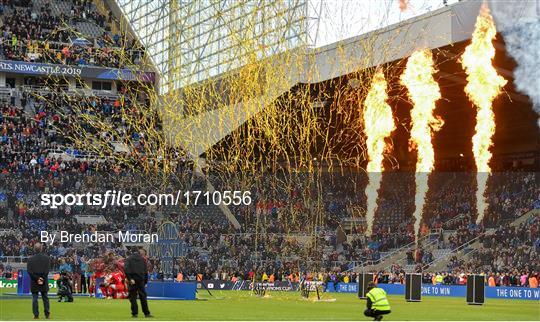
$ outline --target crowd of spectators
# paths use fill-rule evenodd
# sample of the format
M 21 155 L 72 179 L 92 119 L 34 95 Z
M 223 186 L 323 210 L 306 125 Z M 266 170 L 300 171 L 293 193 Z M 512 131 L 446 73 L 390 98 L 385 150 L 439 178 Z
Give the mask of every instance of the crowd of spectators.
M 414 240 L 410 225 L 395 230 L 378 228 L 371 239 L 359 234 L 343 239 L 338 231 L 330 229 L 322 230 L 319 238 L 312 239 L 316 235 L 306 232 L 302 235 L 298 230 L 287 234 L 280 220 L 269 220 L 264 223 L 264 231 L 253 231 L 249 225 L 243 227 L 244 232 L 240 233 L 230 226 L 225 218 L 213 222 L 208 219 L 193 219 L 188 216 L 178 214 L 167 216 L 167 220 L 178 223 L 179 238 L 189 247 L 187 253 L 176 261 L 175 268 L 184 272 L 186 276 L 200 274 L 207 276 L 224 275 L 238 278 L 250 272 L 266 271 L 269 275 L 290 277 L 291 272 L 299 272 L 315 267 L 325 271 L 345 271 L 351 266 L 345 265 L 355 261 L 377 260 L 380 256 L 380 252 L 401 246 Z M 28 256 L 31 249 L 31 236 L 36 232 L 31 230 L 30 223 L 35 226 L 35 219 L 39 218 L 47 221 L 46 225 L 67 227 L 74 231 L 83 231 L 90 228 L 69 220 L 76 213 L 76 209 L 63 208 L 53 211 L 48 211 L 37 204 L 29 202 L 28 195 L 48 189 L 78 191 L 92 190 L 98 187 L 108 187 L 106 183 L 111 177 L 102 176 L 99 168 L 95 169 L 90 165 L 80 161 L 68 162 L 54 160 L 56 171 L 45 160 L 25 161 L 23 163 L 33 164 L 41 170 L 8 171 L 0 179 L 6 181 L 0 194 L 11 196 L 0 204 L 8 214 L 2 225 L 27 234 L 21 238 L 8 235 L 2 249 L 3 256 Z M 450 249 L 462 244 L 481 234 L 484 230 L 475 225 L 464 225 L 467 219 L 455 221 L 456 233 L 444 242 Z M 122 220 L 136 217 L 137 212 L 144 213 L 147 209 L 136 209 L 128 215 L 125 210 L 111 208 L 106 214 L 108 225 L 97 229 L 108 231 L 123 229 Z M 428 263 L 433 260 L 431 252 L 420 249 L 410 256 L 410 263 Z M 132 188 L 138 192 L 145 185 L 130 175 L 125 175 L 123 185 L 128 192 Z M 153 258 L 153 273 L 157 276 L 163 276 L 158 258 Z M 262 218 L 276 211 L 278 217 L 280 209 L 272 209 L 258 213 Z M 81 254 L 89 257 L 104 251 L 98 247 L 90 253 Z M 154 222 L 152 226 L 138 227 L 150 231 L 155 231 L 158 224 Z M 72 252 L 77 251 L 61 245 L 55 245 L 53 249 L 60 247 Z M 13 181 L 9 174 L 17 173 L 18 181 Z M 78 209 L 79 213 L 91 213 L 91 209 Z M 308 258 L 319 259 L 310 263 Z M 25 187 L 24 192 L 18 187 Z M 16 211 L 11 210 L 15 205 Z
M 480 247 L 474 250 L 464 258 L 453 257 L 448 266 L 448 271 L 471 271 L 469 272 L 492 274 L 496 276 L 503 274 L 516 276 L 519 275 L 539 273 L 540 267 L 540 238 L 538 233 L 540 217 L 536 216 L 523 223 L 518 226 L 502 225 L 493 232 L 480 235 L 478 239 L 481 245 Z
M 303 272 L 315 268 L 319 271 L 336 273 L 338 277 L 347 272 L 355 262 L 375 261 L 381 256 L 381 252 L 397 248 L 414 241 L 414 235 L 410 224 L 401 228 L 387 229 L 377 228 L 373 238 L 368 238 L 362 234 L 349 234 L 349 239 L 340 227 L 337 231 L 321 229 L 314 235 L 300 231 L 285 233 L 283 223 L 279 219 L 281 210 L 287 208 L 284 201 L 277 199 L 257 205 L 254 212 L 263 223 L 259 227 L 260 231 L 249 230 L 256 226 L 244 226 L 245 233 L 239 234 L 225 222 L 213 223 L 210 230 L 203 229 L 200 221 L 183 226 L 182 235 L 187 244 L 193 246 L 186 255 L 176 260 L 173 273 L 169 277 L 181 271 L 185 277 L 200 274 L 206 278 L 217 276 L 237 279 L 246 277 L 250 271 L 273 277 L 276 280 L 288 280 L 291 275 L 299 276 Z M 474 217 L 470 213 L 443 225 L 436 225 L 455 231 L 445 239 L 442 229 L 430 237 L 437 242 L 438 248 L 454 249 L 461 245 L 469 243 L 486 232 L 486 226 L 474 224 Z M 415 265 L 419 272 L 435 259 L 431 248 L 419 248 L 407 253 L 407 264 Z M 520 194 L 517 189 L 515 195 L 529 197 L 535 190 L 518 183 L 530 180 L 534 175 L 523 173 L 501 174 L 507 181 L 505 185 L 524 188 Z M 432 275 L 436 277 L 442 274 L 447 283 L 455 284 L 466 269 Z M 397 281 L 403 278 L 404 270 L 399 267 L 385 275 L 384 280 Z M 535 257 L 514 257 L 517 266 L 521 263 Z M 513 266 L 511 261 L 504 261 L 508 266 L 501 267 L 494 272 L 502 272 Z M 516 218 L 518 213 L 509 208 L 511 215 L 507 222 Z M 167 276 L 157 266 L 156 276 Z M 422 230 L 429 231 L 430 227 L 425 224 Z M 529 268 L 529 272 L 535 272 L 538 268 Z M 532 209 L 533 205 L 519 210 Z M 518 251 L 517 256 L 521 256 L 522 252 Z M 221 229 L 214 228 L 221 225 Z
M 0 58 L 8 60 L 80 66 L 98 66 L 118 68 L 139 64 L 142 58 L 142 50 L 137 45 L 134 39 L 126 40 L 120 35 L 111 33 L 112 16 L 106 17 L 98 12 L 91 1 L 73 1 L 69 13 L 54 14 L 51 5 L 51 1 L 38 2 L 32 1 L 6 1 L 7 3 L 1 5 L 0 16 L 2 23 L 0 30 Z M 91 22 L 103 31 L 97 38 L 81 34 L 75 24 L 80 21 Z
M 199 274 L 209 277 L 219 275 L 243 279 L 251 273 L 263 271 L 275 279 L 289 279 L 291 274 L 311 268 L 306 258 L 320 258 L 314 266 L 329 272 L 337 268 L 337 272 L 351 268 L 339 264 L 378 259 L 381 251 L 385 251 L 410 242 L 415 237 L 408 226 L 393 231 L 378 229 L 372 240 L 360 235 L 349 240 L 345 239 L 338 243 L 338 234 L 329 229 L 312 246 L 313 234 L 299 235 L 298 231 L 287 235 L 281 222 L 273 219 L 265 223 L 265 232 L 252 231 L 249 226 L 244 226 L 244 233 L 239 233 L 223 219 L 216 222 L 202 219 L 192 220 L 188 216 L 172 215 L 166 219 L 179 224 L 179 236 L 188 247 L 188 252 L 176 261 L 175 268 L 187 276 Z M 8 197 L 0 205 L 9 215 L 0 223 L 3 228 L 11 228 L 15 231 L 22 232 L 25 236 L 3 235 L 0 256 L 29 256 L 36 234 L 32 227 L 36 218 L 44 219 L 50 227 L 55 224 L 73 231 L 83 231 L 90 228 L 69 219 L 76 213 L 74 209 L 62 208 L 55 211 L 40 209 L 39 204 L 29 202 L 28 196 L 45 189 L 80 191 L 94 187 L 107 187 L 107 175 L 100 181 L 100 170 L 85 162 L 75 161 L 49 160 L 45 154 L 43 158 L 34 157 L 20 162 L 15 167 L 13 162 L 4 162 L 3 188 L 0 194 Z M 451 249 L 470 240 L 484 231 L 473 225 L 464 226 L 458 219 L 456 233 L 445 242 Z M 123 228 L 123 220 L 136 216 L 136 212 L 142 212 L 146 209 L 135 209 L 131 215 L 120 209 L 110 209 L 106 214 L 109 225 L 97 229 L 111 231 Z M 107 250 L 101 248 L 89 249 L 90 253 L 82 253 L 63 245 L 55 245 L 49 250 L 61 260 L 75 255 L 91 257 Z M 410 258 L 411 263 L 423 263 L 430 262 L 431 253 L 420 250 Z M 144 187 L 142 183 L 127 175 L 125 179 L 125 189 L 130 192 L 129 187 Z M 154 276 L 163 276 L 158 258 L 153 258 Z M 400 274 L 392 273 L 386 279 L 393 281 L 400 279 Z M 155 232 L 157 223 L 152 226 L 136 227 Z M 33 170 L 20 166 L 20 164 L 33 165 Z M 17 174 L 18 179 L 14 182 L 10 174 Z M 511 236 L 516 232 L 507 232 L 503 236 Z M 503 257 L 508 251 L 496 253 Z M 83 213 L 87 214 L 89 210 L 78 209 Z M 336 273 L 337 278 L 342 278 L 342 274 Z M 512 262 L 504 261 L 502 268 L 507 264 Z M 518 250 L 514 255 L 524 253 Z M 24 192 L 19 187 L 25 187 Z

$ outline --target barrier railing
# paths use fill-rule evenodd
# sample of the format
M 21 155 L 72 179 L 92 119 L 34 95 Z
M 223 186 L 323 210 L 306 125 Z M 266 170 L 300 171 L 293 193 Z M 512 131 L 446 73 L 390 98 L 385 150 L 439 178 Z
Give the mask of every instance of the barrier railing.
M 2 262 L 6 264 L 22 263 L 26 263 L 28 259 L 28 256 L 0 256 L 0 262 Z
M 433 260 L 432 262 L 423 264 L 422 269 L 425 270 L 429 268 L 431 266 L 433 266 L 443 261 L 448 259 L 449 257 L 458 253 L 466 248 L 475 242 L 481 237 L 487 234 L 489 232 L 487 231 L 480 234 L 474 238 L 468 241 L 453 249 L 445 256 L 440 257 Z
M 429 234 L 423 237 L 426 237 L 420 240 L 418 240 L 418 245 L 421 245 L 421 249 L 422 248 L 426 249 L 438 243 L 438 239 L 431 240 L 433 239 L 430 239 L 431 234 Z M 403 262 L 407 259 L 407 255 L 405 251 L 405 255 L 401 256 L 397 259 L 391 264 L 398 264 Z M 389 265 L 384 268 L 384 270 L 388 270 L 390 269 L 392 265 Z M 411 247 L 415 247 L 417 243 L 411 243 L 414 244 L 407 248 L 409 249 Z M 426 239 L 429 241 L 425 244 L 423 244 Z
M 376 260 L 372 260 L 362 261 L 359 262 L 362 268 L 369 266 L 373 266 L 382 263 L 382 262 L 398 253 L 404 252 L 404 250 L 408 249 L 416 244 L 415 240 L 403 246 L 384 253 L 380 258 Z M 427 234 L 418 239 L 419 244 L 420 243 L 429 238 L 431 234 Z M 356 265 L 350 269 L 348 271 L 353 270 L 358 267 Z
M 33 47 L 29 48 L 26 42 L 19 41 L 16 47 L 19 48 L 27 48 L 26 58 L 32 61 L 39 60 L 42 58 L 49 64 L 58 64 L 57 54 L 59 53 L 63 55 L 63 48 L 66 47 L 70 48 L 76 46 L 80 48 L 92 47 L 95 51 L 90 56 L 95 59 L 91 62 L 90 60 L 83 64 L 74 63 L 69 65 L 78 66 L 116 68 L 119 66 L 110 66 L 97 63 L 105 52 L 104 49 L 108 50 L 107 55 L 122 53 L 130 57 L 134 57 L 135 61 L 122 61 L 123 65 L 119 67 L 124 67 L 136 66 L 136 65 L 144 55 L 143 51 L 137 49 L 118 47 L 119 46 L 94 47 L 92 43 L 84 46 L 70 43 L 51 41 L 45 41 L 33 40 L 31 44 L 38 45 L 37 50 Z M 7 48 L 13 48 L 11 38 L 8 40 L 3 40 L 2 45 Z M 49 48 L 47 50 L 44 44 L 48 44 Z
M 310 267 L 318 266 L 322 267 L 326 267 L 328 263 L 332 267 L 341 267 L 345 265 L 350 267 L 359 264 L 359 261 L 335 261 L 313 260 L 303 260 L 299 257 L 283 257 L 278 260 L 283 263 L 287 263 L 299 261 L 301 265 L 306 265 Z M 221 266 L 238 267 L 239 263 L 238 260 L 226 259 L 221 259 L 220 262 Z M 268 264 L 275 265 L 276 260 L 255 260 L 254 258 L 253 262 L 259 264 Z M 350 271 L 350 269 L 343 271 L 346 272 Z

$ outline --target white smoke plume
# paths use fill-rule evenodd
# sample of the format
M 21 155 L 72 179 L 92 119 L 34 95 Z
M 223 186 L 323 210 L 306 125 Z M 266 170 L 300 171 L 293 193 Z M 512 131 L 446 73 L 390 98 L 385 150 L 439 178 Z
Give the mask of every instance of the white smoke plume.
M 517 90 L 526 95 L 531 99 L 535 111 L 540 117 L 540 0 L 506 1 L 497 1 L 491 0 L 489 5 L 496 22 L 497 28 L 502 34 L 505 42 L 507 51 L 514 59 L 518 63 L 514 71 L 514 83 Z M 540 120 L 537 121 L 540 127 Z

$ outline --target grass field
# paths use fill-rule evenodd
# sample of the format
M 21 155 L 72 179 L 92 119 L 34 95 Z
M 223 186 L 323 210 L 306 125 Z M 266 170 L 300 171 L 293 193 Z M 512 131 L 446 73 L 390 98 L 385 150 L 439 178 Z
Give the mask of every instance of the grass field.
M 372 320 L 363 316 L 365 302 L 359 299 L 353 294 L 324 294 L 324 298 L 329 299 L 334 298 L 335 302 L 316 302 L 302 299 L 297 292 L 270 292 L 266 298 L 259 298 L 246 291 L 214 291 L 214 299 L 206 293 L 200 292 L 198 301 L 150 301 L 150 309 L 156 320 Z M 540 320 L 540 305 L 539 301 L 487 299 L 484 306 L 468 306 L 463 298 L 424 297 L 421 303 L 408 303 L 400 296 L 389 296 L 393 312 L 383 320 L 536 320 Z M 58 303 L 55 298 L 51 299 L 51 317 L 55 320 L 131 320 L 128 300 L 108 300 L 77 297 L 73 303 Z M 30 298 L 20 298 L 3 295 L 0 299 L 0 320 L 27 320 L 32 318 Z M 16 292 L 13 288 L 1 292 Z M 146 320 L 140 313 L 139 319 Z

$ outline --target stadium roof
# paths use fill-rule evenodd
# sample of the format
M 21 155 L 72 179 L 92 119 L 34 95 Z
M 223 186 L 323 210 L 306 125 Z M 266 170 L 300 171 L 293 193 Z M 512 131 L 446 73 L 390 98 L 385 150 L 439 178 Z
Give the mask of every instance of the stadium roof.
M 464 1 L 451 6 L 445 7 L 399 23 L 361 35 L 334 43 L 314 50 L 314 63 L 306 62 L 306 69 L 315 69 L 308 74 L 319 75 L 317 79 L 306 79 L 301 82 L 318 82 L 348 74 L 363 69 L 379 65 L 407 57 L 418 48 L 437 48 L 469 39 L 474 29 L 474 25 L 481 5 L 481 1 Z M 336 56 L 349 63 L 341 64 L 330 63 Z M 366 49 L 364 45 L 368 39 L 373 39 L 373 45 Z M 367 62 L 365 57 L 371 57 Z

